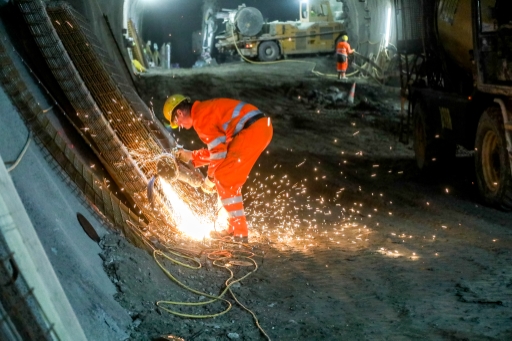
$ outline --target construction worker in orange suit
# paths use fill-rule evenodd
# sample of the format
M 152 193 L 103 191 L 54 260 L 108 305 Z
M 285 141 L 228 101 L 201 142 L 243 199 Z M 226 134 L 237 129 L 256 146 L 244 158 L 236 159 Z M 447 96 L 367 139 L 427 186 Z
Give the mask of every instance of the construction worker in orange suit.
M 338 79 L 346 79 L 346 71 L 348 67 L 348 55 L 357 51 L 351 48 L 348 42 L 348 36 L 343 34 L 340 41 L 337 45 L 337 48 L 336 52 L 337 56 L 337 65 Z
M 252 105 L 238 100 L 223 98 L 191 102 L 190 98 L 175 93 L 166 100 L 163 113 L 171 128 L 175 129 L 179 127 L 187 129 L 194 128 L 202 142 L 209 148 L 190 151 L 182 149 L 177 156 L 185 162 L 192 160 L 194 167 L 208 166 L 207 175 L 201 188 L 208 193 L 217 191 L 223 206 L 229 214 L 229 224 L 227 230 L 211 232 L 211 237 L 216 238 L 232 237 L 236 242 L 248 242 L 248 229 L 241 190 L 252 168 L 261 154 L 271 141 L 273 134 L 273 128 L 269 117 Z

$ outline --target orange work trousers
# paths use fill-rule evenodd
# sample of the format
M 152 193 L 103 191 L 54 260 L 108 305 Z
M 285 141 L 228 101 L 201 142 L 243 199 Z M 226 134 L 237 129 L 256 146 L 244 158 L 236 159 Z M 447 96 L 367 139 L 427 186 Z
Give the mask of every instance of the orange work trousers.
M 337 63 L 337 72 L 344 74 L 345 74 L 347 69 L 348 69 L 348 61 L 342 63 L 340 62 Z
M 228 231 L 234 233 L 234 235 L 243 237 L 248 236 L 248 227 L 243 204 L 242 191 L 242 187 L 246 181 L 252 168 L 261 154 L 271 141 L 273 133 L 273 129 L 270 118 L 266 117 L 258 120 L 235 136 L 228 146 L 226 158 L 218 167 L 214 175 L 217 190 L 223 206 L 229 214 L 229 224 Z

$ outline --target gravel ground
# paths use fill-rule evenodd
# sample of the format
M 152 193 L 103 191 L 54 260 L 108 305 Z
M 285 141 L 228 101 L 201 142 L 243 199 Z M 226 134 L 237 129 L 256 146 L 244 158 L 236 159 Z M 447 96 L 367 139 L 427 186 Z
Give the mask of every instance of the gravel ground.
M 182 247 L 196 250 L 200 269 L 191 269 L 137 249 L 115 234 L 106 234 L 100 243 L 105 270 L 118 289 L 115 298 L 132 316 L 132 340 L 145 340 L 171 335 L 189 340 L 262 340 L 266 338 L 253 317 L 242 305 L 254 313 L 262 329 L 273 340 L 512 340 L 512 227 L 510 214 L 480 205 L 474 182 L 474 168 L 470 152 L 461 153 L 453 167 L 428 178 L 416 170 L 411 146 L 398 142 L 399 103 L 398 89 L 373 84 L 364 78 L 353 78 L 346 82 L 312 73 L 310 69 L 329 74 L 335 66 L 332 57 L 318 57 L 265 66 L 233 63 L 213 68 L 162 71 L 152 70 L 138 78 L 138 89 L 145 102 L 153 104 L 158 116 L 167 95 L 180 91 L 198 100 L 216 97 L 233 97 L 252 103 L 271 116 L 274 124 L 274 138 L 267 150 L 260 158 L 244 188 L 246 209 L 252 224 L 250 247 L 183 240 Z M 156 301 L 204 302 L 224 291 L 231 272 L 236 279 L 249 274 L 247 278 L 233 284 L 223 297 L 233 306 L 227 313 L 212 317 L 228 308 L 226 300 L 199 306 L 156 305 Z M 193 131 L 176 132 L 176 138 L 189 150 L 201 144 Z M 213 263 L 212 259 L 221 248 L 234 258 Z M 345 102 L 353 81 L 357 82 L 354 105 Z M 167 312 L 164 308 L 194 315 L 205 315 L 209 318 L 181 317 Z M 155 258 L 176 280 L 171 280 L 157 264 Z M 200 293 L 194 293 L 179 285 L 178 281 Z M 248 256 L 259 266 L 253 274 L 254 266 Z M 218 266 L 234 260 L 228 267 Z

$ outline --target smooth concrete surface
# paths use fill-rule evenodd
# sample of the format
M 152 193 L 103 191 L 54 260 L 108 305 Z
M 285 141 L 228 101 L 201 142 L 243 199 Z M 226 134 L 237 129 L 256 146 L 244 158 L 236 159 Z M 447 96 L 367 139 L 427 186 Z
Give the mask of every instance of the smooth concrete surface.
M 71 305 L 86 335 L 89 340 L 124 340 L 128 338 L 131 319 L 130 315 L 113 299 L 116 289 L 104 271 L 102 261 L 99 255 L 101 248 L 85 234 L 76 217 L 77 212 L 82 213 L 96 229 L 100 236 L 110 232 L 103 228 L 101 222 L 95 219 L 73 191 L 59 176 L 59 169 L 54 169 L 38 145 L 32 142 L 21 162 L 10 174 L 17 191 Z M 0 86 L 0 154 L 5 162 L 14 161 L 24 147 L 28 134 L 28 130 L 17 111 Z M 24 66 L 18 58 L 16 63 L 28 85 L 31 92 L 39 102 L 42 108 L 48 108 L 52 105 L 46 101 L 41 88 L 26 70 L 22 70 Z M 0 37 L 6 39 L 5 29 L 0 24 Z
M 51 264 L 13 184 L 0 153 L 0 231 L 5 249 L 5 254 L 12 252 L 12 257 L 20 273 L 12 285 L 21 288 L 27 287 L 32 289 L 32 296 L 38 303 L 39 309 L 33 312 L 36 317 L 40 308 L 47 324 L 41 329 L 46 332 L 46 328 L 52 328 L 55 337 L 61 340 L 68 340 L 85 341 L 86 337 L 66 296 Z M 17 300 L 16 305 L 22 305 L 24 300 Z M 12 321 L 16 320 L 13 316 L 9 315 Z M 15 168 L 16 163 L 11 168 Z M 32 310 L 34 305 L 30 305 Z

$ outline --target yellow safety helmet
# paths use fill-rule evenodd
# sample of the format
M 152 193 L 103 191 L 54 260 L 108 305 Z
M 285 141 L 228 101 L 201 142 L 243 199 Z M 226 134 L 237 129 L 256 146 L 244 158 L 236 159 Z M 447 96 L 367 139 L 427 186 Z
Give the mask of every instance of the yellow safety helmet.
M 346 35 L 344 35 L 340 38 L 344 41 L 347 42 L 348 40 L 348 36 Z
M 176 107 L 181 103 L 184 101 L 186 101 L 190 102 L 190 98 L 180 94 L 175 94 L 171 96 L 170 96 L 166 101 L 163 108 L 163 113 L 164 117 L 168 120 L 171 128 L 174 129 L 178 128 L 178 125 L 173 122 L 173 112 Z

